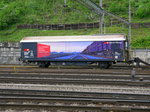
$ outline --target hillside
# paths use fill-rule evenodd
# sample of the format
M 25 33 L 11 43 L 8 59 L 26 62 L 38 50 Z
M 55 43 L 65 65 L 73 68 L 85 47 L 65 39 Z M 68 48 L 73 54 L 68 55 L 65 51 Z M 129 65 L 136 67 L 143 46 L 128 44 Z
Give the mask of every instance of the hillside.
M 62 31 L 63 33 L 59 31 L 54 31 L 24 30 L 20 30 L 16 28 L 17 25 L 22 24 L 51 24 L 78 23 L 99 22 L 99 17 L 93 12 L 89 10 L 84 6 L 73 0 L 68 0 L 67 3 L 67 7 L 64 7 L 64 0 L 10 0 L 1 0 L 0 3 L 0 41 L 18 41 L 25 36 L 34 35 L 73 35 L 88 34 L 92 34 L 99 33 L 98 29 L 93 29 L 86 31 L 87 30 L 69 31 Z M 150 22 L 150 0 L 131 0 L 132 12 L 132 21 L 133 23 L 137 23 Z M 103 0 L 103 8 L 106 10 L 123 18 L 128 19 L 128 1 L 126 0 Z M 138 29 L 133 29 L 133 35 L 132 40 L 133 38 L 132 46 L 137 48 L 138 47 L 142 48 L 149 47 L 150 47 L 150 43 L 148 43 L 150 41 L 150 37 L 149 28 L 142 28 Z M 127 32 L 127 28 L 122 28 L 122 25 L 116 25 L 118 26 L 109 27 L 111 26 L 106 27 L 106 33 L 125 33 Z M 105 17 L 105 23 L 106 23 L 110 22 L 108 17 Z M 147 44 L 141 45 L 143 44 L 135 44 L 138 42 L 146 42 Z M 99 0 L 92 0 L 98 4 L 99 4 Z M 116 28 L 114 31 L 114 27 Z M 119 30 L 122 29 L 121 31 Z
M 30 24 L 37 23 L 45 24 L 56 23 L 70 23 L 85 22 L 89 22 L 98 21 L 98 17 L 84 6 L 73 0 L 68 0 L 67 5 L 67 7 L 64 7 L 64 1 L 62 0 L 1 0 L 0 3 L 0 27 L 10 25 L 17 23 L 26 23 Z M 132 10 L 132 18 L 133 22 L 150 22 L 150 1 L 148 0 L 131 0 Z M 103 8 L 106 10 L 124 18 L 128 18 L 128 0 L 113 0 L 113 3 L 112 0 L 103 0 Z M 92 0 L 95 1 L 98 5 L 99 0 Z

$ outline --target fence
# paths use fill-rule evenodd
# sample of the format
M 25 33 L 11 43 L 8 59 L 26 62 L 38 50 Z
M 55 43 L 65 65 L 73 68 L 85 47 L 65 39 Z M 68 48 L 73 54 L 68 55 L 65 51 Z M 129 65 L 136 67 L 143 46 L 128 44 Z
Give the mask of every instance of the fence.
M 30 24 L 18 25 L 17 28 L 20 29 L 32 29 L 47 30 L 72 30 L 83 29 L 98 28 L 99 27 L 99 23 L 80 23 L 78 24 L 56 24 L 48 25 L 34 24 Z
M 71 24 L 52 24 L 48 25 L 42 24 L 26 24 L 18 25 L 17 28 L 20 29 L 32 29 L 47 30 L 71 30 L 84 29 L 99 28 L 99 24 L 98 22 L 96 23 L 87 23 Z M 132 28 L 139 28 L 141 27 L 150 28 L 150 23 L 132 23 Z M 113 23 L 109 24 L 111 25 L 105 25 L 107 26 L 111 26 L 115 24 L 120 24 L 120 22 L 116 22 L 116 23 L 111 24 Z

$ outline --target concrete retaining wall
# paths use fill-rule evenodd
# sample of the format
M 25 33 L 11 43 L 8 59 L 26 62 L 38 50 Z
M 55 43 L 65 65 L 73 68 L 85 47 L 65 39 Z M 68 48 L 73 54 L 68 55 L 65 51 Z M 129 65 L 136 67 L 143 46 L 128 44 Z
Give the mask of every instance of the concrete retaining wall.
M 20 56 L 20 44 L 18 43 L 0 43 L 0 64 L 20 64 L 20 62 L 18 60 Z
M 0 43 L 0 64 L 21 64 L 21 62 L 19 62 L 20 53 L 21 49 L 20 48 L 20 44 L 18 43 Z M 150 63 L 150 49 L 134 49 L 132 52 L 132 56 L 134 57 L 138 57 L 147 62 Z
M 136 49 L 134 50 L 133 51 L 133 57 L 138 57 L 142 59 L 144 61 L 148 63 L 150 63 L 150 49 Z

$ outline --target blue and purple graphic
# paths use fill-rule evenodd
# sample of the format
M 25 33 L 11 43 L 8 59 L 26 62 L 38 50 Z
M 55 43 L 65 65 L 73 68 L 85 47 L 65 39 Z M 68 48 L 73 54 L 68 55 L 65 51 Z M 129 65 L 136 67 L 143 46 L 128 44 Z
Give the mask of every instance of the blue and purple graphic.
M 56 60 L 90 60 L 107 59 L 121 59 L 123 56 L 124 42 L 122 41 L 114 42 L 110 42 L 94 41 L 96 42 L 90 41 L 76 41 L 74 42 L 57 42 L 43 43 L 39 43 L 37 44 L 42 44 L 44 47 L 44 45 L 49 46 L 50 50 L 49 56 L 44 56 L 39 58 L 53 59 Z

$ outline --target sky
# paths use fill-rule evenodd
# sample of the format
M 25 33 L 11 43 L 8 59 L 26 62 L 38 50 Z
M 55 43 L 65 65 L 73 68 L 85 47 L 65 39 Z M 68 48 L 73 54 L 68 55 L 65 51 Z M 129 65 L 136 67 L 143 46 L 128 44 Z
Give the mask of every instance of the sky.
M 51 52 L 81 52 L 85 49 L 88 48 L 86 47 L 93 43 L 94 42 L 52 42 L 50 43 L 40 43 L 43 44 L 50 45 Z

